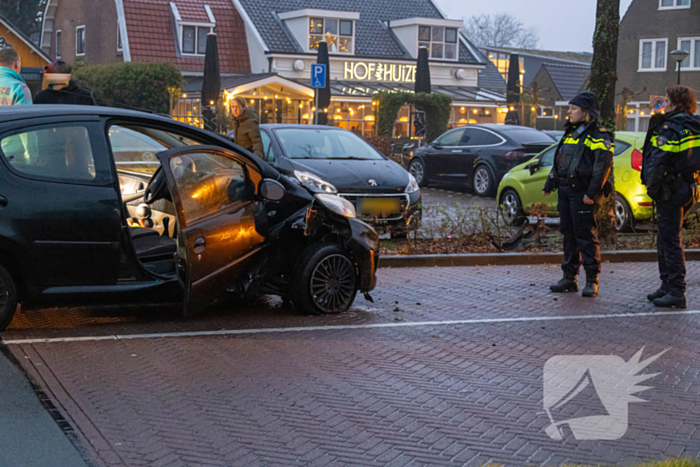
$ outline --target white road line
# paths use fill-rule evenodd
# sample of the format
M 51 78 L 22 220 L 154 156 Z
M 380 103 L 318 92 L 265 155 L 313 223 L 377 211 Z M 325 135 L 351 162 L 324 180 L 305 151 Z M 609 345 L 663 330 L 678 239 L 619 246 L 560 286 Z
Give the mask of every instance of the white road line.
M 238 335 L 301 332 L 364 329 L 447 326 L 454 325 L 508 323 L 559 321 L 634 318 L 638 317 L 692 315 L 700 314 L 700 310 L 683 310 L 679 311 L 664 311 L 594 315 L 506 318 L 453 320 L 437 321 L 403 322 L 350 325 L 318 326 L 278 328 L 243 329 L 235 330 L 199 331 L 185 332 L 119 335 L 48 338 L 21 339 L 4 341 L 0 340 L 0 344 L 9 345 L 80 342 L 139 339 L 172 338 Z

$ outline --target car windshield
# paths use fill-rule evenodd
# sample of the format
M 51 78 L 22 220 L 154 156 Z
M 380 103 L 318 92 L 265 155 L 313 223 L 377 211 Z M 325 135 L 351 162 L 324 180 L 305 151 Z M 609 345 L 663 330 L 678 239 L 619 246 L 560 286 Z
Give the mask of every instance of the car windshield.
M 540 131 L 526 128 L 510 128 L 503 132 L 504 134 L 519 144 L 533 144 L 537 143 L 546 144 L 550 144 L 556 139 Z
M 287 157 L 294 159 L 333 159 L 356 160 L 379 160 L 383 159 L 382 155 L 370 145 L 354 134 L 345 130 L 335 129 L 321 129 L 285 128 L 274 131 Z

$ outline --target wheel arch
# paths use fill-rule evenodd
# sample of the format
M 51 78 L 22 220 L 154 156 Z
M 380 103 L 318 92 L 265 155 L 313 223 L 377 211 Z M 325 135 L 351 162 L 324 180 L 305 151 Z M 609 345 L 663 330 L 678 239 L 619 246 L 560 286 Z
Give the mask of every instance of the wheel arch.
M 5 239 L 0 238 L 0 263 L 8 272 L 14 281 L 17 289 L 18 301 L 21 301 L 27 298 L 28 292 L 28 286 L 26 279 L 28 273 L 22 262 L 12 253 L 9 251 L 17 251 L 7 244 Z

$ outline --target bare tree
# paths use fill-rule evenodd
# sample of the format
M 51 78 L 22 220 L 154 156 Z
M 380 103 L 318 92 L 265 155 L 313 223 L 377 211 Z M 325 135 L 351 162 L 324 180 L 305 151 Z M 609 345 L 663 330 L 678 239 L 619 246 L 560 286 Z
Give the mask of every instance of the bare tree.
M 507 47 L 511 47 L 527 49 L 537 49 L 539 41 L 539 34 L 536 28 L 528 28 L 524 26 L 522 22 L 512 15 L 507 13 L 499 13 L 492 15 L 487 14 L 472 17 L 464 21 L 463 31 L 470 40 L 478 46 Z

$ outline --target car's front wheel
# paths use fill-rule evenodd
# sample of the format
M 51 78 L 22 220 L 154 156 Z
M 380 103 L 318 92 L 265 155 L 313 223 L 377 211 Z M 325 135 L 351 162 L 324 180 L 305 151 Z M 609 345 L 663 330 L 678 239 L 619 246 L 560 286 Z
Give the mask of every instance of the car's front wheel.
M 310 246 L 302 255 L 296 266 L 292 294 L 293 303 L 299 312 L 312 315 L 335 314 L 344 312 L 351 306 L 357 293 L 358 283 L 358 276 L 357 269 L 353 260 L 346 250 L 337 244 L 329 243 L 319 243 Z
M 473 189 L 476 194 L 481 197 L 493 196 L 493 192 L 495 187 L 495 178 L 492 172 L 488 166 L 482 164 L 476 167 L 473 175 L 472 184 Z
M 424 187 L 428 185 L 428 179 L 425 165 L 421 159 L 415 159 L 410 162 L 409 167 L 409 172 L 415 178 L 417 183 L 420 187 Z
M 629 205 L 625 198 L 621 194 L 616 193 L 614 203 L 616 228 L 618 232 L 627 232 L 634 229 L 634 219 L 633 214 Z
M 521 199 L 516 191 L 512 189 L 506 189 L 501 196 L 501 200 L 500 204 L 502 209 L 503 217 L 506 224 L 512 226 L 518 226 L 522 225 L 526 218 L 522 205 Z
M 17 290 L 14 281 L 8 271 L 4 267 L 0 266 L 0 331 L 4 331 L 13 319 L 17 305 Z

